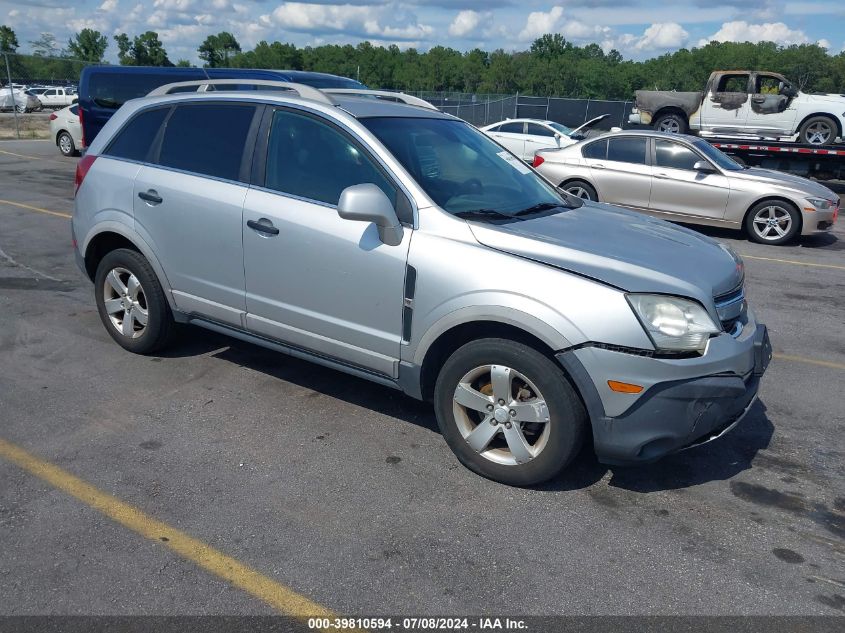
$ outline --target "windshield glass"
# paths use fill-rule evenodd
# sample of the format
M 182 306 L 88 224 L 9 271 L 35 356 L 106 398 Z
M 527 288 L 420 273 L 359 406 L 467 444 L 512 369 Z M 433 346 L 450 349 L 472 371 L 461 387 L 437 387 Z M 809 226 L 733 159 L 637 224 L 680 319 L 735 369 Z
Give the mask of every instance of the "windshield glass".
M 697 139 L 693 141 L 694 146 L 709 159 L 716 164 L 719 168 L 730 171 L 737 171 L 742 170 L 745 168 L 735 161 L 728 155 L 722 152 L 705 141 Z
M 556 210 L 574 205 L 570 201 L 537 175 L 524 163 L 467 123 L 450 119 L 406 118 L 378 118 L 362 118 L 362 123 L 386 146 L 437 205 L 448 212 L 465 217 L 514 217 L 536 212 Z
M 573 130 L 562 124 L 554 122 L 549 122 L 548 125 L 563 134 L 569 136 L 573 131 Z

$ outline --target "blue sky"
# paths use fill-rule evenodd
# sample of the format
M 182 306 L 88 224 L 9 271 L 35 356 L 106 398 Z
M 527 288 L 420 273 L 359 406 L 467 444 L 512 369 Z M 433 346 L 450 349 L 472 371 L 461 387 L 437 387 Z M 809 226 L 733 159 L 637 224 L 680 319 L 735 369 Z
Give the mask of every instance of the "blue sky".
M 16 29 L 22 52 L 30 51 L 29 41 L 48 31 L 64 44 L 71 33 L 89 26 L 111 36 L 121 31 L 133 35 L 149 30 L 158 31 L 172 60 L 184 58 L 197 63 L 196 48 L 206 35 L 224 30 L 232 31 L 245 49 L 263 39 L 292 42 L 299 46 L 370 41 L 377 44 L 426 49 L 438 44 L 466 50 L 471 48 L 521 50 L 542 33 L 560 33 L 577 44 L 596 43 L 606 50 L 616 48 L 627 58 L 642 59 L 680 48 L 701 45 L 711 40 L 732 41 L 772 40 L 784 44 L 818 42 L 834 55 L 845 49 L 845 0 L 788 1 L 784 0 L 746 0 L 742 3 L 717 0 L 561 0 L 554 2 L 527 0 L 316 0 L 309 2 L 287 2 L 275 0 L 43 0 L 14 2 L 0 0 L 0 21 Z M 116 47 L 112 41 L 106 55 L 110 61 L 116 61 Z

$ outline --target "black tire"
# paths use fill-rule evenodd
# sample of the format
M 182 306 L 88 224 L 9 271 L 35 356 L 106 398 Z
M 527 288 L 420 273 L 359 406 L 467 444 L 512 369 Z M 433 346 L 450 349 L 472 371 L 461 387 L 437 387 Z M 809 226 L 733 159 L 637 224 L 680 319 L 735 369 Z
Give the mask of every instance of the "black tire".
M 658 116 L 653 122 L 654 130 L 682 134 L 688 133 L 688 122 L 686 118 L 676 113 L 666 113 Z
M 75 156 L 78 152 L 75 146 L 72 136 L 67 131 L 61 131 L 57 137 L 57 145 L 61 154 L 68 157 Z M 67 143 L 63 147 L 63 139 Z
M 838 127 L 836 121 L 827 116 L 819 115 L 817 116 L 812 116 L 803 123 L 799 131 L 799 142 L 812 145 L 827 145 L 834 144 L 838 133 Z
M 546 356 L 524 344 L 504 339 L 488 338 L 467 343 L 452 354 L 441 368 L 435 385 L 434 404 L 439 427 L 446 441 L 461 463 L 477 474 L 508 485 L 529 486 L 548 480 L 565 468 L 578 453 L 584 440 L 587 416 L 581 401 L 560 367 Z M 505 366 L 521 374 L 536 386 L 546 403 L 548 412 L 548 433 L 543 447 L 530 461 L 509 465 L 495 462 L 472 448 L 462 434 L 455 412 L 454 396 L 460 382 L 470 371 L 488 365 Z M 500 427 L 494 441 L 504 442 L 505 430 Z M 481 420 L 476 428 L 489 423 Z M 536 428 L 547 428 L 539 424 Z
M 598 201 L 598 196 L 594 187 L 585 181 L 579 180 L 574 180 L 561 185 L 561 189 L 576 197 L 593 201 Z
M 773 199 L 760 201 L 750 209 L 746 215 L 744 222 L 744 227 L 749 239 L 758 243 L 772 245 L 783 245 L 793 240 L 800 231 L 802 219 L 798 210 L 791 204 L 782 200 Z M 768 227 L 764 221 L 768 216 L 777 221 L 777 227 Z M 785 231 L 781 236 L 780 231 Z M 762 234 L 768 232 L 768 236 Z
M 110 336 L 124 349 L 137 354 L 150 354 L 162 349 L 168 344 L 175 329 L 172 315 L 163 290 L 149 262 L 139 252 L 129 249 L 117 249 L 107 254 L 101 261 L 96 272 L 94 282 L 95 301 L 102 322 Z M 110 317 L 105 306 L 106 278 L 115 269 L 126 271 L 135 276 L 140 284 L 143 294 L 142 306 L 146 309 L 147 322 L 140 334 L 133 338 L 121 333 Z

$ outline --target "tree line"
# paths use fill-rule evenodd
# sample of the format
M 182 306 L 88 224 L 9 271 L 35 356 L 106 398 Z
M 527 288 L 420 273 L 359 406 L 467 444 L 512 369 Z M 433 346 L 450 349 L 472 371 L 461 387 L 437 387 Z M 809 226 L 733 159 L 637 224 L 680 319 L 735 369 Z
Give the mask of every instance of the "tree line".
M 528 50 L 511 52 L 500 49 L 489 52 L 477 48 L 466 52 L 438 45 L 423 53 L 413 48 L 403 50 L 395 45 L 384 47 L 369 43 L 297 47 L 290 43 L 261 41 L 254 49 L 244 51 L 232 33 L 224 32 L 208 36 L 197 48 L 203 66 L 305 70 L 330 73 L 354 78 L 371 87 L 418 91 L 513 94 L 620 100 L 630 99 L 636 89 L 692 91 L 701 89 L 712 70 L 740 68 L 781 72 L 806 92 L 845 92 L 845 51 L 832 56 L 816 44 L 782 46 L 772 42 L 751 43 L 713 42 L 701 47 L 682 49 L 642 61 L 626 60 L 616 49 L 606 53 L 596 44 L 578 46 L 558 34 L 547 34 L 535 40 Z M 92 29 L 83 29 L 61 47 L 51 33 L 42 33 L 40 39 L 29 42 L 33 56 L 13 58 L 23 76 L 42 78 L 58 74 L 62 60 L 74 59 L 89 63 L 102 63 L 110 43 L 106 36 Z M 121 65 L 190 66 L 189 60 L 171 61 L 155 30 L 130 37 L 124 33 L 112 36 Z M 20 47 L 14 30 L 4 25 L 0 27 L 0 52 L 14 53 Z M 80 64 L 65 70 L 78 76 Z

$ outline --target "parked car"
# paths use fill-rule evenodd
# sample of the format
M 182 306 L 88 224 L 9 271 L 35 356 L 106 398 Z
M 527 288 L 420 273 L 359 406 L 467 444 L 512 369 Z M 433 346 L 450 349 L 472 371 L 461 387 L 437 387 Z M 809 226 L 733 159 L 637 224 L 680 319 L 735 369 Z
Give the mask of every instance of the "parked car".
M 729 248 L 696 232 L 605 204 L 585 202 L 560 191 L 473 126 L 411 97 L 393 94 L 398 103 L 300 86 L 292 92 L 161 93 L 128 102 L 110 119 L 78 164 L 72 230 L 78 264 L 94 284 L 96 306 L 107 333 L 127 351 L 150 355 L 169 343 L 175 322 L 194 324 L 432 400 L 442 434 L 463 465 L 489 478 L 515 485 L 530 485 L 554 476 L 571 461 L 587 438 L 602 461 L 614 463 L 645 461 L 718 437 L 737 424 L 754 402 L 771 350 L 766 331 L 745 301 L 743 263 Z
M 675 221 L 744 230 L 753 241 L 776 245 L 786 244 L 796 236 L 830 231 L 838 216 L 839 196 L 819 183 L 797 176 L 771 170 L 744 167 L 702 139 L 686 135 L 639 131 L 629 131 L 624 133 L 606 134 L 586 142 L 556 151 L 539 151 L 533 164 L 542 175 L 571 194 L 583 198 L 616 204 Z
M 585 138 L 585 132 L 610 115 L 605 114 L 590 120 L 575 129 L 571 129 L 559 123 L 552 121 L 532 119 L 511 119 L 479 128 L 484 132 L 512 152 L 527 162 L 531 162 L 536 151 L 541 149 L 565 147 Z
M 21 113 L 36 111 L 42 108 L 41 103 L 36 96 L 15 88 L 0 88 L 0 110 L 7 111 L 16 110 Z
M 80 104 L 84 143 L 91 143 L 104 125 L 119 107 L 128 100 L 144 96 L 157 87 L 170 83 L 204 79 L 229 79 L 233 78 L 260 79 L 303 83 L 317 88 L 358 89 L 366 87 L 354 80 L 324 73 L 289 70 L 239 69 L 211 68 L 207 69 L 195 68 L 132 67 L 120 66 L 86 66 L 81 73 L 78 96 Z
M 57 109 L 64 108 L 77 102 L 78 98 L 77 94 L 63 87 L 52 87 L 45 90 L 41 93 L 37 95 L 44 107 Z
M 635 108 L 629 118 L 630 123 L 651 124 L 658 131 L 681 133 L 693 130 L 705 135 L 724 136 L 747 136 L 793 140 L 812 145 L 824 145 L 834 143 L 838 137 L 842 137 L 845 126 L 845 94 L 806 94 L 797 89 L 784 77 L 776 73 L 751 71 L 716 71 L 711 74 L 703 92 L 637 91 Z
M 79 120 L 78 103 L 71 106 L 50 114 L 50 125 L 51 135 L 60 151 L 65 156 L 73 156 L 79 154 L 79 149 L 82 145 L 82 128 Z

